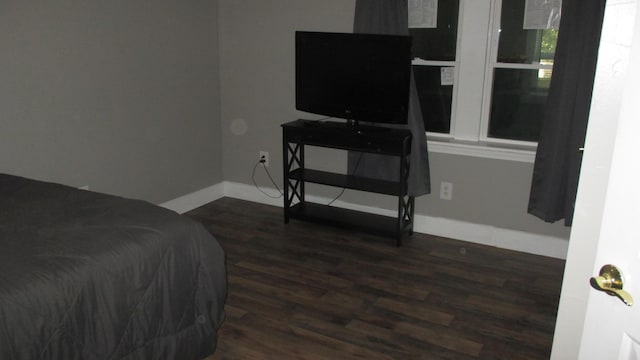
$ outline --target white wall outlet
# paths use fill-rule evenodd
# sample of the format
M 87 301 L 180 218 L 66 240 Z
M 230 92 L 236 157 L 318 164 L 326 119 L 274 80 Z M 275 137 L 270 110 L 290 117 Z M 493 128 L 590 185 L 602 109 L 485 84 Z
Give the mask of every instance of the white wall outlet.
M 85 190 L 89 190 L 89 185 L 83 185 L 85 186 L 81 186 L 77 189 Z
M 269 152 L 265 151 L 260 151 L 259 154 L 259 160 L 262 164 L 263 166 L 268 167 L 269 165 Z
M 440 199 L 447 200 L 452 200 L 453 185 L 449 182 L 441 182 L 440 191 Z

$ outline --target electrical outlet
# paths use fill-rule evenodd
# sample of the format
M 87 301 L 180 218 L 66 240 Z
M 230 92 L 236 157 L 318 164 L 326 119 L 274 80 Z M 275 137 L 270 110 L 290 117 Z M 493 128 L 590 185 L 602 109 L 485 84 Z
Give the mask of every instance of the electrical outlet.
M 452 200 L 453 185 L 449 182 L 441 182 L 440 191 L 440 199 L 447 200 Z
M 80 187 L 77 189 L 85 190 L 89 190 L 89 185 L 85 185 Z
M 259 154 L 259 160 L 262 164 L 263 166 L 268 167 L 269 165 L 269 152 L 265 151 L 260 151 Z

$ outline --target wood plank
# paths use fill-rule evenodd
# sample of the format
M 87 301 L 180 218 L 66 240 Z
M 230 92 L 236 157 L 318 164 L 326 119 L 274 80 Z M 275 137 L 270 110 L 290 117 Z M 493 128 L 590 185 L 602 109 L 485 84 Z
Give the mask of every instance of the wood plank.
M 227 198 L 223 198 L 185 214 L 203 223 L 226 250 L 229 286 L 226 310 L 227 317 L 220 330 L 217 352 L 206 360 L 240 359 L 549 359 L 565 261 L 417 233 L 406 239 L 402 247 L 396 247 L 392 239 L 364 233 L 296 221 L 284 225 L 282 208 Z

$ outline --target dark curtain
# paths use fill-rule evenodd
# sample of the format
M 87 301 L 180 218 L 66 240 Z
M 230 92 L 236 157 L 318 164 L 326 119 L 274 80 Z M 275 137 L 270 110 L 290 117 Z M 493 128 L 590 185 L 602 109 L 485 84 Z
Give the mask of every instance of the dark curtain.
M 356 0 L 354 23 L 354 33 L 368 33 L 402 35 L 408 35 L 408 6 L 406 0 Z M 412 133 L 412 141 L 408 187 L 408 192 L 412 197 L 430 193 L 430 178 L 426 136 L 421 110 L 414 78 L 412 73 L 409 106 L 408 125 L 385 125 L 396 127 L 408 128 Z M 366 154 L 354 152 L 350 152 L 348 158 L 348 165 L 349 173 L 360 176 L 388 180 L 397 181 L 399 172 L 399 158 L 375 154 Z
M 547 105 L 537 149 L 529 201 L 528 212 L 548 222 L 554 222 L 564 218 L 567 226 L 571 225 L 581 163 L 590 105 L 605 5 L 605 0 L 563 0 L 561 17 L 552 78 L 549 91 Z

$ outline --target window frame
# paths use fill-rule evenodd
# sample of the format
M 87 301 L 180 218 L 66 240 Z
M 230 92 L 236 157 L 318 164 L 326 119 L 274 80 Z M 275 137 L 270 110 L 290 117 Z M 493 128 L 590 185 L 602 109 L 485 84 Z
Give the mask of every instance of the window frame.
M 426 132 L 430 151 L 440 153 L 534 163 L 537 142 L 496 138 L 488 136 L 494 69 L 499 68 L 528 69 L 536 70 L 545 69 L 552 69 L 552 65 L 536 64 L 499 63 L 497 59 L 501 18 L 502 0 L 460 0 L 455 61 L 433 61 L 418 59 L 413 61 L 411 65 L 438 66 L 454 66 L 454 74 L 450 132 L 446 134 L 440 133 Z

